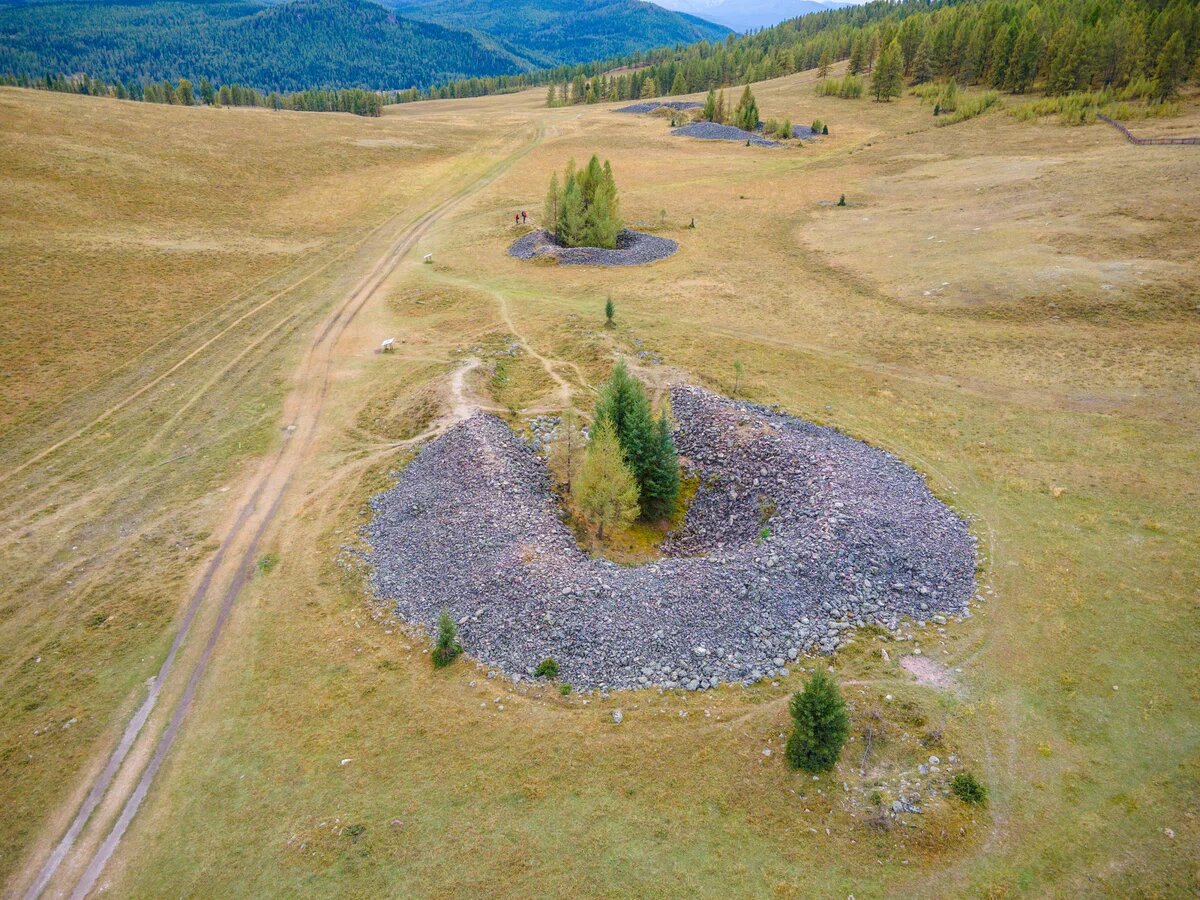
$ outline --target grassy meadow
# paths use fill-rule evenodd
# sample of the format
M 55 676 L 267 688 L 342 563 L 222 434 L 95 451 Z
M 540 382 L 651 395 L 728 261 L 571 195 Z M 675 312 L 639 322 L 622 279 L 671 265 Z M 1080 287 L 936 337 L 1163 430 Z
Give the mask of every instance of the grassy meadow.
M 661 118 L 617 115 L 607 106 L 543 108 L 543 92 L 389 107 L 380 121 L 330 115 L 157 107 L 13 90 L 0 90 L 4 220 L 1 482 L 0 796 L 12 813 L 0 827 L 0 875 L 15 880 L 30 850 L 56 838 L 78 784 L 112 740 L 161 655 L 242 471 L 277 442 L 290 369 L 319 316 L 377 257 L 387 230 L 424 210 L 535 133 L 531 150 L 444 218 L 345 334 L 318 435 L 268 541 L 270 557 L 241 598 L 183 732 L 104 880 L 115 896 L 829 896 L 1190 896 L 1200 889 L 1198 616 L 1200 283 L 1193 236 L 1200 211 L 1195 147 L 1132 147 L 1110 128 L 1018 120 L 1001 109 L 942 128 L 915 96 L 887 104 L 816 96 L 812 72 L 754 86 L 762 116 L 829 123 L 829 138 L 780 150 L 674 138 Z M 788 698 L 804 678 L 699 693 L 578 694 L 492 679 L 468 658 L 435 673 L 424 641 L 374 605 L 353 552 L 369 501 L 416 450 L 404 443 L 464 398 L 512 418 L 561 407 L 565 390 L 581 408 L 621 354 L 656 388 L 681 377 L 730 393 L 741 363 L 740 392 L 896 452 L 971 522 L 980 548 L 980 600 L 969 619 L 891 643 L 867 633 L 831 660 L 851 705 L 855 731 L 836 773 L 816 779 L 788 771 L 782 757 Z M 549 173 L 596 152 L 612 161 L 626 221 L 680 241 L 680 253 L 651 267 L 601 270 L 520 262 L 506 256 L 516 208 L 538 216 Z M 933 755 L 974 772 L 991 792 L 983 809 L 941 796 L 892 829 L 874 820 Z M 940 679 L 920 682 L 900 662 L 917 646 Z M 152 388 L 117 406 L 213 336 L 215 341 Z M 451 374 L 473 356 L 481 360 L 454 398 Z M 616 303 L 616 328 L 603 327 L 607 295 Z M 1174 123 L 1200 121 L 1193 99 Z M 391 335 L 398 352 L 373 353 Z

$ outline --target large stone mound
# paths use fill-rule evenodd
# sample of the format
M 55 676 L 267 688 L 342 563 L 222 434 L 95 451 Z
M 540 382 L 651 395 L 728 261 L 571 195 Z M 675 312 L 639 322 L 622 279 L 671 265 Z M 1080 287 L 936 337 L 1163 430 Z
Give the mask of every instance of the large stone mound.
M 561 265 L 628 266 L 643 265 L 667 258 L 675 254 L 679 244 L 673 240 L 641 232 L 625 229 L 619 233 L 615 250 L 596 247 L 565 247 L 555 242 L 546 230 L 540 230 L 524 235 L 510 246 L 508 254 L 519 259 L 530 259 L 542 257 L 553 257 Z
M 692 387 L 677 387 L 671 392 L 680 452 L 703 480 L 682 525 L 664 546 L 667 559 L 631 569 L 584 555 L 564 522 L 542 461 L 498 418 L 478 414 L 427 446 L 404 472 L 397 486 L 373 499 L 375 516 L 365 530 L 373 551 L 375 592 L 395 602 L 398 615 L 431 629 L 443 608 L 456 619 L 467 653 L 512 675 L 525 676 L 546 656 L 558 660 L 563 679 L 579 687 L 638 687 L 652 684 L 695 689 L 771 676 L 803 653 L 831 652 L 862 624 L 895 628 L 901 618 L 963 613 L 974 586 L 975 544 L 963 521 L 932 495 L 920 476 L 893 456 L 834 431 Z

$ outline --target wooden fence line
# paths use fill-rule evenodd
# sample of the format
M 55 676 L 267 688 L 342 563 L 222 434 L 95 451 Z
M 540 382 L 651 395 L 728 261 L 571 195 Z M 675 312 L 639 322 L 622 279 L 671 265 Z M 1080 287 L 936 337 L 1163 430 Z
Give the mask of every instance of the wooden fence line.
M 1119 131 L 1132 143 L 1138 145 L 1200 145 L 1200 137 L 1180 137 L 1176 138 L 1166 137 L 1137 137 L 1123 124 L 1103 114 L 1097 114 L 1097 118 L 1109 124 Z

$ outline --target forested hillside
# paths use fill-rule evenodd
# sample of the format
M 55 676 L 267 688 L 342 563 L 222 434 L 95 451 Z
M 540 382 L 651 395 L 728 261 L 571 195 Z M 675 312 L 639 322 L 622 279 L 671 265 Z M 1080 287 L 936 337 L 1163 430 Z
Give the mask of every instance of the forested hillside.
M 81 73 L 110 82 L 153 83 L 181 78 L 247 85 L 262 91 L 298 91 L 311 88 L 364 88 L 382 90 L 424 88 L 464 78 L 496 76 L 626 54 L 654 47 L 722 37 L 728 29 L 636 0 L 520 0 L 510 7 L 495 0 L 469 0 L 461 4 L 416 3 L 394 10 L 366 0 L 301 0 L 270 6 L 243 0 L 151 0 L 145 3 L 53 2 L 0 6 L 0 73 L 34 77 Z
M 172 2 L 132 4 L 58 2 L 0 7 L 0 72 L 41 76 L 47 73 L 83 73 L 109 81 L 146 83 L 183 78 L 249 85 L 261 90 L 296 91 L 316 87 L 403 88 L 428 85 L 468 76 L 513 73 L 529 66 L 478 36 L 429 22 L 410 20 L 367 0 L 301 0 L 270 7 L 240 2 Z
M 1039 89 L 1058 94 L 1109 86 L 1120 87 L 1141 79 L 1153 79 L 1172 90 L 1188 80 L 1198 80 L 1197 58 L 1200 53 L 1200 0 L 998 0 L 931 3 L 917 0 L 898 3 L 878 2 L 805 16 L 755 34 L 724 42 L 695 44 L 680 51 L 665 49 L 622 59 L 625 66 L 645 68 L 618 77 L 586 79 L 613 67 L 611 60 L 574 73 L 574 88 L 566 93 L 572 102 L 686 93 L 780 76 L 848 58 L 851 73 L 869 72 L 884 49 L 896 42 L 904 76 L 915 82 L 951 75 L 961 83 L 981 84 L 1016 93 Z
M 683 13 L 672 12 L 655 5 L 635 0 L 467 0 L 448 4 L 440 0 L 409 0 L 396 6 L 400 14 L 459 28 L 473 29 L 503 42 L 512 52 L 541 66 L 570 64 L 627 54 L 654 47 L 721 39 L 730 31 L 726 28 Z

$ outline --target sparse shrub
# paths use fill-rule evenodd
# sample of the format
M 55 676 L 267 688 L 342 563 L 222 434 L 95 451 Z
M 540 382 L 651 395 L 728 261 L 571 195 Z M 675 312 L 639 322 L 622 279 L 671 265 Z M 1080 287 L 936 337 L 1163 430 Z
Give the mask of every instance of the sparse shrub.
M 872 791 L 868 798 L 871 805 L 877 807 L 882 805 L 883 801 L 883 794 L 877 789 Z
M 758 520 L 760 525 L 766 525 L 769 521 L 776 513 L 778 509 L 776 501 L 769 496 L 763 495 L 758 498 Z
M 828 78 L 818 82 L 816 90 L 819 96 L 834 96 L 844 99 L 858 99 L 862 97 L 864 89 L 864 84 L 861 78 L 855 75 L 847 75 L 841 78 Z
M 1000 102 L 999 94 L 993 90 L 980 95 L 959 100 L 955 112 L 948 116 L 942 117 L 938 123 L 939 126 L 947 126 L 976 117 Z
M 841 194 L 839 199 L 836 205 L 840 207 L 844 207 L 847 206 L 846 198 L 844 194 Z
M 437 668 L 445 667 L 452 663 L 463 650 L 457 639 L 457 626 L 447 611 L 443 611 L 439 617 L 438 624 L 438 634 L 435 648 L 432 655 L 433 664 Z
M 834 680 L 824 670 L 817 670 L 803 689 L 793 695 L 789 708 L 793 722 L 793 728 L 786 745 L 786 754 L 789 764 L 794 768 L 813 773 L 829 771 L 836 765 L 850 729 L 850 723 L 845 703 Z
M 829 135 L 829 130 L 827 124 L 822 126 L 822 135 L 827 136 Z
M 354 841 L 356 841 L 364 834 L 367 829 L 366 825 L 361 823 L 358 823 L 347 826 L 344 833 Z
M 508 364 L 506 360 L 497 360 L 494 365 L 493 373 L 491 379 L 493 387 L 498 390 L 501 390 L 509 384 Z
M 260 575 L 264 575 L 270 572 L 278 564 L 279 558 L 277 554 L 270 552 L 263 555 L 258 561 L 256 567 L 257 571 Z
M 615 306 L 610 295 L 606 301 L 605 308 L 606 326 L 610 328 L 615 326 L 614 325 Z
M 758 540 L 760 543 L 766 540 L 770 537 L 771 533 L 771 529 L 767 526 L 763 526 L 760 530 Z
M 535 669 L 535 676 L 552 679 L 558 676 L 559 672 L 559 665 L 555 659 L 549 657 L 542 660 Z
M 567 696 L 572 692 L 573 688 L 571 684 L 567 683 L 562 683 L 559 687 L 559 693 L 563 696 Z
M 821 134 L 825 126 L 821 119 L 815 119 L 811 125 L 811 129 L 814 134 Z
M 987 789 L 971 772 L 964 772 L 955 776 L 952 781 L 951 787 L 953 794 L 965 803 L 972 805 L 984 805 L 987 800 Z

